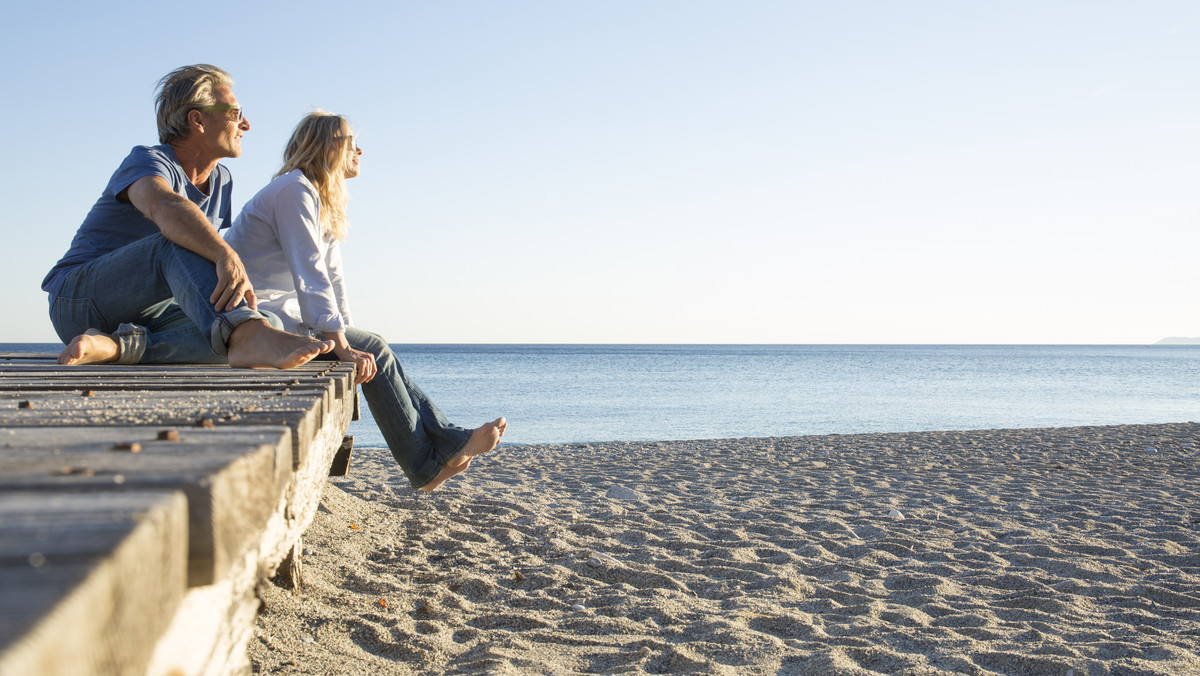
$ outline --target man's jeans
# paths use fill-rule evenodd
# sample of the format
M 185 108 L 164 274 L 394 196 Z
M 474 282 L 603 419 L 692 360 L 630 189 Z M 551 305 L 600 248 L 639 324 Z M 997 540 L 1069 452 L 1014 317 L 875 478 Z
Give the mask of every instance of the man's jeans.
M 373 354 L 376 360 L 377 372 L 375 378 L 361 386 L 372 415 L 394 457 L 414 488 L 419 488 L 434 479 L 446 463 L 464 448 L 473 431 L 449 423 L 443 414 L 421 389 L 410 380 L 387 343 L 381 336 L 352 327 L 346 327 L 345 333 L 349 346 Z M 334 358 L 330 353 L 317 358 L 324 359 Z
M 114 336 L 122 350 L 117 363 L 226 363 L 228 338 L 237 326 L 250 319 L 265 319 L 278 327 L 279 318 L 250 309 L 244 302 L 231 312 L 216 312 L 209 299 L 218 282 L 214 264 L 201 256 L 169 241 L 160 233 L 139 240 L 78 267 L 68 273 L 58 294 L 51 302 L 51 320 L 58 335 L 65 343 L 88 329 L 96 329 Z

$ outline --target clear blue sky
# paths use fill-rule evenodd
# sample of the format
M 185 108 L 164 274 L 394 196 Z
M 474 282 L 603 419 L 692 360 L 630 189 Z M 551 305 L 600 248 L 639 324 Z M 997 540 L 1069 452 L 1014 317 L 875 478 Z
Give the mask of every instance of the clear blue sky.
M 270 179 L 293 124 L 315 106 L 349 115 L 365 150 L 362 176 L 350 182 L 352 230 L 344 250 L 356 323 L 398 342 L 1125 343 L 1200 332 L 1200 4 L 1193 2 L 925 2 L 677 1 L 515 2 L 322 2 L 167 5 L 152 3 L 17 4 L 7 9 L 0 35 L 7 93 L 0 117 L 7 162 L 1 171 L 8 239 L 0 266 L 9 324 L 0 341 L 54 341 L 39 283 L 130 146 L 155 141 L 152 98 L 155 80 L 178 65 L 208 61 L 229 70 L 251 123 L 242 158 L 230 160 L 238 207 Z

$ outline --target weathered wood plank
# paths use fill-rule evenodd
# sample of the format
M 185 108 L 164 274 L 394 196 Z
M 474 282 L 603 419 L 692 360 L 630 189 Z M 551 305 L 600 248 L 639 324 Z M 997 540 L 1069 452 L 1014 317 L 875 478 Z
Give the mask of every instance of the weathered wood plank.
M 49 391 L 78 389 L 98 392 L 108 390 L 153 390 L 176 389 L 182 392 L 216 390 L 220 391 L 299 390 L 328 389 L 331 381 L 334 386 L 330 398 L 340 399 L 353 389 L 354 365 L 340 362 L 319 362 L 317 366 L 306 364 L 291 370 L 241 370 L 224 367 L 150 366 L 88 366 L 68 367 L 56 366 L 33 370 L 0 363 L 0 391 Z
M 204 434 L 215 430 L 179 430 L 180 441 L 158 441 L 156 429 L 130 428 L 0 430 L 5 447 L 0 450 L 0 491 L 91 492 L 118 490 L 178 489 L 188 498 L 189 557 L 188 580 L 192 586 L 209 584 L 223 576 L 234 561 L 254 545 L 281 498 L 290 477 L 290 431 L 279 427 L 240 428 L 241 433 Z M 115 450 L 115 445 L 137 443 L 141 451 Z
M 158 638 L 163 634 L 183 596 L 186 573 L 186 501 L 178 491 L 87 494 L 0 493 L 0 627 L 0 674 L 143 674 Z
M 232 410 L 304 410 L 314 402 L 320 403 L 322 415 L 335 400 L 327 385 L 325 388 L 287 388 L 276 391 L 249 392 L 204 390 L 200 391 L 185 391 L 173 390 L 158 392 L 139 390 L 106 391 L 94 389 L 88 397 L 75 392 L 37 390 L 5 391 L 0 388 L 0 417 L 7 411 L 18 411 L 17 416 L 37 416 L 44 412 L 63 413 L 86 412 L 106 415 L 115 410 L 130 411 L 146 411 L 150 413 L 174 413 L 185 410 L 202 410 L 216 407 Z
M 38 428 L 50 426 L 136 426 L 185 428 L 201 426 L 287 425 L 292 431 L 292 467 L 297 468 L 309 454 L 313 431 L 327 412 L 328 403 L 324 397 L 246 397 L 231 393 L 226 398 L 206 399 L 187 397 L 172 398 L 165 394 L 160 402 L 153 397 L 104 399 L 104 406 L 96 406 L 91 397 L 65 397 L 41 400 L 23 399 L 31 402 L 31 408 L 19 408 L 19 401 L 0 402 L 0 428 Z M 162 405 L 169 399 L 171 405 Z
M 0 359 L 7 360 L 47 360 L 53 362 L 57 359 L 59 353 L 43 352 L 0 352 Z

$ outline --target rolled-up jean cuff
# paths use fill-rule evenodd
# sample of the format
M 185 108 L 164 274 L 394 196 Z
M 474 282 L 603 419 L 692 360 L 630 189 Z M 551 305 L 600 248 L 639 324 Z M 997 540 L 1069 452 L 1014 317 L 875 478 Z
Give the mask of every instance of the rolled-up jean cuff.
M 139 363 L 147 347 L 146 329 L 139 325 L 128 323 L 121 323 L 116 334 L 116 341 L 119 347 L 119 354 L 116 364 L 135 364 Z
M 268 321 L 266 317 L 257 311 L 246 307 L 242 307 L 219 315 L 212 325 L 210 332 L 210 339 L 213 352 L 220 356 L 228 356 L 228 341 L 233 332 L 240 324 L 250 320 L 259 320 Z

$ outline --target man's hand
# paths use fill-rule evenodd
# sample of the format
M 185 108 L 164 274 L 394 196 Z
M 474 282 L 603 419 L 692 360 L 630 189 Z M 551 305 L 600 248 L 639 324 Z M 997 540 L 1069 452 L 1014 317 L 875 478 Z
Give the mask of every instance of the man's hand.
M 210 301 L 218 312 L 223 311 L 227 312 L 236 308 L 244 298 L 250 309 L 257 309 L 256 298 L 253 289 L 243 265 L 236 253 L 230 250 L 227 255 L 215 261 L 218 280 L 217 286 L 210 297 Z
M 352 362 L 356 367 L 356 385 L 371 381 L 377 373 L 377 368 L 374 355 L 370 353 L 357 350 L 344 344 L 339 347 L 339 342 L 335 336 L 334 340 L 335 344 L 333 351 L 338 360 Z
M 209 299 L 217 312 L 227 312 L 235 309 L 244 299 L 251 309 L 257 309 L 256 298 L 244 266 L 235 252 L 224 241 L 201 210 L 189 200 L 173 191 L 165 180 L 158 176 L 146 176 L 135 181 L 124 193 L 129 201 L 142 213 L 155 223 L 167 239 L 214 262 L 218 282 Z

